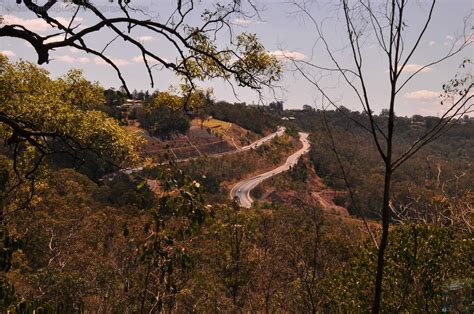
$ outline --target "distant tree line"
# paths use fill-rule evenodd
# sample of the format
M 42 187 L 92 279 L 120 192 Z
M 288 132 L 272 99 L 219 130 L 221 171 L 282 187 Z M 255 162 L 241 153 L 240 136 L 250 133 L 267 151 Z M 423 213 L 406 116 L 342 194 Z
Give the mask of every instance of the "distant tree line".
M 293 112 L 296 118 L 293 123 L 307 131 L 313 132 L 310 156 L 318 174 L 332 187 L 337 190 L 346 190 L 348 183 L 352 193 L 347 193 L 345 199 L 340 201 L 341 205 L 345 205 L 353 215 L 360 215 L 373 218 L 379 218 L 378 213 L 381 194 L 381 164 L 376 155 L 375 147 L 365 136 L 363 127 L 368 127 L 368 118 L 366 114 L 343 109 L 334 111 Z M 405 165 L 401 166 L 394 177 L 393 204 L 394 208 L 404 208 L 408 206 L 428 208 L 436 196 L 457 199 L 461 202 L 469 193 L 469 187 L 474 186 L 474 176 L 471 171 L 466 171 L 471 165 L 474 154 L 474 123 L 467 117 L 459 121 L 451 123 L 447 132 L 435 142 L 429 145 Z M 400 150 L 408 147 L 428 129 L 440 119 L 436 117 L 416 115 L 412 117 L 395 117 L 394 127 L 397 131 L 395 140 Z M 328 122 L 340 161 L 346 170 L 342 172 L 331 141 L 324 127 L 324 121 Z M 383 126 L 383 117 L 374 116 L 379 125 Z M 412 215 L 417 216 L 417 210 L 410 210 Z
M 179 134 L 186 134 L 190 127 L 190 117 L 186 112 L 182 110 L 183 98 L 170 92 L 156 92 L 146 101 L 142 109 L 138 109 L 136 114 L 141 126 L 149 132 L 153 136 L 163 139 L 169 139 L 172 135 Z
M 247 105 L 244 103 L 233 103 L 233 104 L 223 101 L 209 103 L 204 109 L 207 114 L 217 119 L 235 123 L 244 128 L 259 134 L 263 134 L 267 130 L 275 130 L 280 123 L 280 117 L 270 110 L 271 107 L 267 106 L 261 106 Z M 283 109 L 283 105 L 281 102 L 281 106 L 275 108 Z

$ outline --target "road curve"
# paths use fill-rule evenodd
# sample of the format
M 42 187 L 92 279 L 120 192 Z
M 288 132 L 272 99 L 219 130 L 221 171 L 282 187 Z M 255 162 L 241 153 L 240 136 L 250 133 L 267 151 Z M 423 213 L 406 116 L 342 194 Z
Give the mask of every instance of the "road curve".
M 282 165 L 272 170 L 254 177 L 239 182 L 230 190 L 230 198 L 233 199 L 237 197 L 242 207 L 249 208 L 251 207 L 253 201 L 250 196 L 250 191 L 253 189 L 263 181 L 282 172 L 289 170 L 293 166 L 297 163 L 298 159 L 305 153 L 309 152 L 310 146 L 308 139 L 309 134 L 307 133 L 299 132 L 300 140 L 304 146 L 302 148 L 287 158 L 286 162 Z
M 229 154 L 241 152 L 246 151 L 257 148 L 269 141 L 277 136 L 281 136 L 286 130 L 285 126 L 278 126 L 277 131 L 266 136 L 246 146 L 244 146 L 236 150 L 227 152 L 210 155 L 207 157 L 218 157 Z M 144 170 L 143 167 L 137 167 L 135 168 L 126 168 L 118 171 L 125 174 L 130 174 Z M 175 160 L 175 162 L 186 162 L 192 160 L 197 159 L 197 157 L 190 158 L 182 159 Z
M 257 148 L 277 136 L 281 136 L 286 130 L 286 128 L 282 126 L 278 126 L 277 131 L 266 136 L 254 142 L 249 145 L 245 146 L 242 147 L 237 150 L 239 152 Z

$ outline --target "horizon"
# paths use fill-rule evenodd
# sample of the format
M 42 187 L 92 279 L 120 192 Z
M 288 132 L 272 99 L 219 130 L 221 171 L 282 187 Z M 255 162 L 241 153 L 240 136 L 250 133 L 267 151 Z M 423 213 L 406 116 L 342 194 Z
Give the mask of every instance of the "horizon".
M 283 78 L 274 90 L 265 90 L 262 97 L 249 89 L 229 85 L 220 80 L 200 82 L 199 86 L 206 88 L 212 87 L 216 99 L 232 102 L 267 103 L 281 99 L 289 109 L 296 109 L 306 105 L 320 107 L 321 98 L 314 88 L 295 69 L 291 62 L 296 62 L 303 67 L 309 68 L 308 63 L 328 65 L 327 56 L 315 43 L 314 26 L 295 4 L 284 1 L 258 1 L 259 9 L 259 16 L 247 17 L 235 17 L 230 21 L 237 33 L 246 32 L 255 33 L 268 52 L 281 60 L 284 68 Z M 462 32 L 468 29 L 467 37 L 470 45 L 459 54 L 443 63 L 425 68 L 398 99 L 398 114 L 411 116 L 415 114 L 437 116 L 442 109 L 438 96 L 442 91 L 442 85 L 456 74 L 460 65 L 464 59 L 473 57 L 472 38 L 472 21 L 466 19 L 463 26 L 463 20 L 473 12 L 472 2 L 468 0 L 445 1 L 440 2 L 435 8 L 432 21 L 412 61 L 407 65 L 406 73 L 411 74 L 429 61 L 443 55 L 459 41 Z M 105 88 L 117 88 L 121 85 L 113 69 L 100 60 L 73 48 L 60 48 L 51 55 L 51 62 L 42 66 L 50 72 L 53 77 L 59 77 L 72 68 L 81 68 L 89 81 L 97 81 Z M 166 90 L 171 85 L 177 86 L 180 82 L 175 74 L 167 70 L 156 71 L 155 87 L 151 88 L 143 62 L 137 52 L 128 51 L 128 46 L 122 42 L 115 42 L 108 48 L 113 59 L 121 69 L 130 90 Z M 368 83 L 374 96 L 372 100 L 374 112 L 379 113 L 385 106 L 385 81 L 388 77 L 385 62 L 374 42 L 368 42 L 364 51 L 366 58 L 372 61 L 366 68 Z M 309 3 L 306 9 L 316 18 L 324 20 L 324 30 L 328 29 L 326 36 L 335 47 L 340 46 L 340 34 L 337 27 L 339 23 L 334 1 L 315 1 Z M 51 34 L 51 28 L 30 13 L 22 10 L 23 6 L 0 1 L 0 11 L 5 23 L 16 23 L 43 34 Z M 0 50 L 13 61 L 22 59 L 36 63 L 37 57 L 29 44 L 17 39 L 2 38 Z M 340 88 L 337 77 L 328 79 L 327 90 L 335 98 L 339 100 L 339 104 L 356 111 L 362 109 L 353 103 L 353 95 L 347 87 Z M 156 49 L 164 59 L 173 60 L 177 58 L 162 39 L 145 32 L 135 34 L 144 45 L 151 50 Z M 137 6 L 151 16 L 162 16 L 158 12 L 170 10 L 173 1 L 167 1 L 158 5 L 149 0 L 140 0 L 135 2 Z M 409 21 L 414 21 L 408 27 L 416 32 L 420 28 L 416 21 L 423 21 L 426 17 L 426 4 L 416 3 L 410 6 Z M 53 16 L 62 20 L 68 20 L 74 13 L 71 6 L 65 2 L 55 8 Z M 94 19 L 88 14 L 79 11 L 76 21 L 80 28 L 86 26 Z M 94 46 L 99 45 L 107 40 L 107 36 L 101 33 L 92 37 L 89 43 Z M 105 1 L 102 6 L 108 14 L 114 15 L 113 5 Z M 203 1 L 196 10 L 203 10 L 210 1 Z M 338 57 L 345 63 L 347 56 L 343 50 Z M 221 45 L 226 40 L 219 37 L 218 41 Z M 407 31 L 408 40 L 412 33 Z M 312 75 L 317 73 L 308 71 Z

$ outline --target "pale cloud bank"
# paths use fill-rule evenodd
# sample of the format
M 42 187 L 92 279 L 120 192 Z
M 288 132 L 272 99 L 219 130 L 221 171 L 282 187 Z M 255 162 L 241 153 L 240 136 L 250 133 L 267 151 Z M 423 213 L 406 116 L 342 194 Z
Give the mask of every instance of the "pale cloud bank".
M 421 69 L 424 66 L 417 64 L 408 64 L 404 67 L 403 71 L 406 72 L 415 72 Z M 431 72 L 432 70 L 432 68 L 430 67 L 425 67 L 427 68 L 423 68 L 420 72 Z
M 413 73 L 418 71 L 421 73 L 431 72 L 434 70 L 430 67 L 427 67 L 423 68 L 423 65 L 415 64 L 406 64 L 402 71 L 405 73 Z M 389 69 L 385 70 L 385 73 L 389 73 Z M 401 65 L 399 68 L 400 71 L 401 67 Z M 424 68 L 421 70 L 419 69 Z
M 248 19 L 240 18 L 234 18 L 236 19 L 232 20 L 232 23 L 236 25 L 246 26 L 254 23 L 254 21 Z
M 142 55 L 138 55 L 132 58 L 132 60 L 133 62 L 138 63 L 144 63 L 143 57 Z M 160 58 L 165 62 L 170 62 L 167 58 L 163 57 Z M 148 57 L 147 59 L 149 62 L 153 61 L 157 61 Z
M 454 37 L 449 35 L 448 34 L 445 38 L 445 40 L 443 44 L 445 46 L 452 45 L 454 40 Z
M 418 90 L 416 91 L 415 91 L 404 94 L 404 98 L 412 100 L 431 101 L 438 99 L 441 93 L 429 90 Z
M 38 19 L 25 19 L 12 15 L 5 15 L 3 16 L 4 20 L 4 23 L 8 25 L 21 25 L 28 29 L 28 30 L 35 31 L 44 31 L 51 28 L 44 20 Z
M 63 62 L 68 63 L 76 63 L 85 64 L 90 63 L 90 59 L 86 57 L 76 57 L 68 55 L 61 55 L 57 56 L 54 56 L 54 60 Z
M 109 58 L 114 64 L 118 66 L 122 66 L 129 65 L 130 63 L 130 61 L 123 59 L 121 59 Z M 96 65 L 107 65 L 109 64 L 102 59 L 98 57 L 97 56 L 94 60 Z
M 50 37 L 44 41 L 45 44 L 54 42 L 61 41 L 64 39 L 64 35 L 60 35 L 62 34 Z
M 8 25 L 19 25 L 23 26 L 29 30 L 35 32 L 41 32 L 54 29 L 48 24 L 43 20 L 39 18 L 26 19 L 12 15 L 3 15 L 4 23 Z M 70 20 L 67 18 L 59 16 L 53 18 L 62 24 L 67 25 L 69 24 Z M 72 27 L 77 26 L 77 22 L 81 23 L 82 18 L 76 16 L 75 22 Z
M 95 57 L 92 61 L 90 58 L 84 57 L 77 57 L 73 55 L 60 55 L 58 56 L 54 56 L 54 60 L 67 63 L 77 63 L 84 64 L 91 63 L 93 60 L 96 65 L 110 65 L 102 59 L 103 58 Z M 120 66 L 130 65 L 131 63 L 129 60 L 116 58 L 110 58 L 110 59 L 115 65 Z M 139 62 L 142 60 L 142 56 L 137 56 L 133 58 L 132 59 L 133 62 Z
M 90 59 L 86 57 L 81 57 L 77 59 L 79 63 L 84 63 L 82 64 L 86 63 L 89 63 L 90 61 Z
M 138 40 L 142 42 L 149 42 L 153 40 L 153 37 L 151 36 L 140 36 L 142 37 L 138 37 Z
M 231 23 L 232 24 L 239 26 L 247 26 L 255 24 L 265 24 L 266 22 L 261 20 L 257 20 L 249 19 L 241 17 L 237 17 L 232 20 Z
M 143 61 L 143 56 L 136 56 L 132 58 L 133 62 L 139 63 Z
M 274 56 L 279 60 L 284 60 L 286 59 L 298 61 L 306 59 L 306 55 L 302 53 L 295 51 L 288 51 L 276 50 L 274 51 L 270 51 L 269 54 Z

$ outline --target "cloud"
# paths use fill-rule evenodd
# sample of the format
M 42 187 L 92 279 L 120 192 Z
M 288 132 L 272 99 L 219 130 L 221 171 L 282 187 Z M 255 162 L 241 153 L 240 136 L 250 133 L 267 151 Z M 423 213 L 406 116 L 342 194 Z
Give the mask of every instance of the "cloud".
M 0 51 L 0 53 L 7 57 L 13 57 L 17 55 L 12 51 L 10 50 L 2 50 L 4 51 Z
M 444 46 L 448 46 L 453 44 L 454 38 L 453 36 L 448 35 L 445 37 L 445 41 L 443 43 Z
M 430 47 L 436 44 L 436 42 L 434 41 L 429 41 L 428 43 L 428 47 L 429 45 Z
M 297 61 L 306 59 L 306 55 L 302 53 L 295 51 L 288 51 L 276 50 L 274 51 L 270 51 L 269 54 L 274 56 L 279 60 L 283 60 L 288 59 Z
M 73 56 L 67 55 L 60 55 L 54 57 L 54 60 L 69 63 L 78 63 L 85 64 L 90 63 L 90 59 L 86 57 L 81 57 L 77 58 Z
M 43 42 L 45 43 L 50 43 L 64 40 L 64 35 L 58 35 L 50 37 Z
M 421 69 L 424 66 L 417 64 L 406 64 L 406 65 L 403 70 L 405 72 L 415 72 Z M 432 70 L 432 68 L 430 67 L 425 67 L 427 68 L 423 68 L 420 72 L 431 72 Z
M 122 66 L 129 65 L 130 63 L 128 60 L 115 58 L 110 58 L 110 60 L 118 66 Z M 102 59 L 103 58 L 96 57 L 94 60 L 96 65 L 107 65 L 109 64 Z
M 421 69 L 424 66 L 417 64 L 406 64 L 402 71 L 405 73 L 413 73 Z M 421 70 L 420 73 L 432 72 L 434 70 L 430 67 L 426 67 Z M 385 70 L 385 73 L 389 73 L 389 69 Z M 399 70 L 401 67 L 400 65 Z
M 3 15 L 4 23 L 8 25 L 12 25 L 14 24 L 23 26 L 29 30 L 35 32 L 41 32 L 53 29 L 51 25 L 47 24 L 44 20 L 40 19 L 40 18 L 26 19 L 12 15 Z M 64 25 L 69 25 L 70 19 L 64 17 L 58 16 L 60 17 L 54 17 L 57 21 Z M 77 26 L 78 21 L 80 23 L 83 19 L 79 17 L 76 17 L 75 22 L 72 27 Z
M 118 66 L 123 66 L 128 65 L 131 63 L 127 60 L 123 59 L 110 59 Z
M 416 91 L 415 91 L 404 94 L 404 98 L 412 100 L 431 101 L 438 99 L 441 93 L 437 92 L 428 90 L 418 90 Z
M 84 63 L 89 63 L 90 61 L 90 59 L 86 57 L 81 57 L 77 59 L 79 63 L 86 64 Z
M 143 57 L 142 55 L 138 55 L 132 58 L 133 63 L 134 62 L 137 63 L 143 63 Z M 160 58 L 165 62 L 170 62 L 167 58 L 163 57 Z M 147 59 L 149 62 L 153 61 L 157 61 L 148 57 Z
M 12 15 L 5 15 L 3 16 L 4 20 L 4 23 L 10 25 L 15 24 L 24 26 L 26 28 L 31 31 L 44 31 L 51 28 L 45 21 L 37 18 L 35 19 L 25 19 Z
M 153 40 L 154 38 L 151 36 L 142 36 L 137 38 L 139 39 L 138 40 L 142 42 L 149 42 Z
M 55 60 L 68 63 L 73 63 L 77 60 L 75 58 L 67 55 L 61 55 L 59 56 L 55 56 L 54 59 Z
M 255 23 L 254 21 L 248 19 L 242 18 L 235 18 L 232 22 L 233 24 L 238 25 L 245 26 Z

